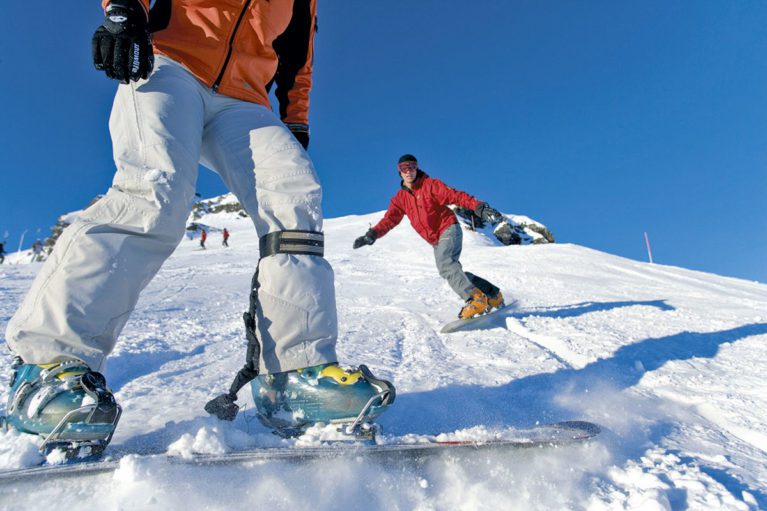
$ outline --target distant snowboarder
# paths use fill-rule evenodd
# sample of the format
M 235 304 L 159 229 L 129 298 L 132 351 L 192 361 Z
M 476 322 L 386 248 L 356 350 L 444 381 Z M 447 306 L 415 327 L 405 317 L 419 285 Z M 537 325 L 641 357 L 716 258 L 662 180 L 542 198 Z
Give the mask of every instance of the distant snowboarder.
M 32 248 L 32 255 L 31 262 L 39 262 L 43 260 L 43 254 L 42 256 L 43 249 L 43 245 L 40 239 L 37 239 L 32 245 L 31 250 Z
M 6 340 L 16 357 L 5 421 L 17 430 L 45 438 L 44 448 L 59 447 L 93 454 L 102 450 L 112 438 L 121 411 L 101 372 L 141 293 L 183 237 L 200 162 L 218 172 L 251 216 L 263 244 L 250 293 L 250 307 L 244 318 L 248 349 L 245 364 L 228 393 L 210 401 L 205 410 L 231 420 L 237 412 L 237 391 L 249 381 L 255 394 L 261 379 L 276 387 L 275 396 L 297 395 L 302 387 L 325 389 L 324 396 L 314 394 L 299 404 L 276 402 L 259 405 L 260 418 L 276 413 L 303 425 L 309 420 L 355 419 L 362 412 L 380 412 L 394 398 L 386 383 L 336 365 L 337 316 L 332 268 L 324 256 L 320 182 L 306 148 L 309 142 L 308 112 L 314 54 L 317 1 L 265 2 L 204 2 L 198 1 L 102 0 L 106 17 L 91 39 L 94 65 L 119 82 L 109 124 L 117 171 L 108 193 L 65 229 L 27 295 L 7 325 Z M 279 118 L 269 106 L 269 89 L 271 85 L 279 104 Z M 360 399 L 343 399 L 349 393 Z
M 5 259 L 6 252 L 5 251 L 5 244 L 4 242 L 0 242 L 0 264 L 3 264 Z
M 200 246 L 202 249 L 206 249 L 205 244 L 205 243 L 207 239 L 207 233 L 205 229 L 203 229 L 201 230 L 200 241 Z
M 225 247 L 229 247 L 228 240 L 230 236 L 230 234 L 226 227 L 223 230 L 223 238 L 222 245 Z
M 456 205 L 472 210 L 484 221 L 495 224 L 503 220 L 501 213 L 464 192 L 451 188 L 438 179 L 431 178 L 420 168 L 416 158 L 410 154 L 405 154 L 398 160 L 398 170 L 402 179 L 400 189 L 391 200 L 384 218 L 364 235 L 356 239 L 353 245 L 353 249 L 372 244 L 400 223 L 404 215 L 409 218 L 414 229 L 433 247 L 436 265 L 439 273 L 466 303 L 457 315 L 461 319 L 467 319 L 504 306 L 504 299 L 500 289 L 484 279 L 463 270 L 459 260 L 462 249 L 462 231 L 453 212 L 447 205 Z

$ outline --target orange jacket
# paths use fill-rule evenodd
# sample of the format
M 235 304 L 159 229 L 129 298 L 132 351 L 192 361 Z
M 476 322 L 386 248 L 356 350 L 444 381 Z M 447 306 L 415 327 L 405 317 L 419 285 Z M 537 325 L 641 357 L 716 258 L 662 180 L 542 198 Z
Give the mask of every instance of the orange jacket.
M 422 238 L 432 245 L 436 245 L 444 231 L 457 222 L 455 214 L 446 206 L 450 204 L 473 210 L 482 202 L 462 191 L 446 186 L 441 180 L 432 178 L 419 169 L 417 178 L 411 190 L 402 184 L 400 189 L 391 200 L 387 211 L 383 219 L 372 228 L 375 233 L 377 239 L 383 236 L 400 223 L 404 216 L 408 217 L 412 226 Z
M 275 94 L 279 101 L 281 119 L 287 124 L 308 125 L 309 93 L 311 86 L 314 35 L 316 28 L 316 0 L 157 0 L 149 13 L 150 30 L 157 30 L 153 35 L 153 46 L 156 53 L 163 54 L 182 64 L 207 86 L 224 95 L 269 106 L 268 92 L 272 84 L 276 85 Z M 150 0 L 140 0 L 145 9 L 149 9 Z M 102 0 L 105 9 L 111 0 Z

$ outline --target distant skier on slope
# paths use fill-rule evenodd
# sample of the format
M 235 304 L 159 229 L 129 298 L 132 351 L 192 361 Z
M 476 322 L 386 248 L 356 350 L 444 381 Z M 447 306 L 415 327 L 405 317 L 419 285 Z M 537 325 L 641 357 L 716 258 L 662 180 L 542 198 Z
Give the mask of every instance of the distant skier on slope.
M 5 248 L 5 244 L 4 242 L 0 242 L 0 264 L 3 264 L 4 262 L 6 253 Z
M 206 249 L 205 244 L 205 243 L 207 239 L 207 231 L 204 229 L 201 230 L 200 241 L 200 246 L 202 249 Z
M 324 255 L 320 183 L 306 149 L 309 142 L 308 114 L 316 20 L 316 0 L 273 2 L 214 2 L 157 0 L 150 12 L 150 0 L 103 0 L 106 16 L 92 39 L 94 65 L 119 83 L 109 125 L 117 171 L 110 191 L 65 230 L 8 326 L 6 338 L 15 358 L 6 421 L 18 430 L 45 437 L 44 447 L 86 448 L 99 453 L 112 438 L 121 410 L 100 373 L 142 291 L 180 242 L 193 200 L 199 161 L 219 173 L 251 217 L 261 240 L 260 258 L 251 287 L 249 311 L 244 315 L 248 348 L 246 362 L 228 393 L 210 402 L 205 410 L 231 420 L 237 412 L 237 390 L 252 381 L 254 394 L 268 385 L 273 401 L 257 400 L 262 418 L 292 416 L 301 422 L 355 418 L 364 408 L 369 415 L 381 411 L 393 398 L 393 390 L 363 369 L 346 371 L 336 364 L 337 319 L 333 272 Z M 324 402 L 313 393 L 299 403 L 285 403 L 280 396 L 300 394 L 301 389 L 320 385 Z M 279 118 L 270 109 L 268 91 L 273 83 L 279 103 Z M 335 400 L 336 408 L 328 409 L 324 403 Z
M 225 247 L 229 247 L 228 240 L 230 236 L 230 234 L 226 227 L 225 229 L 224 227 L 222 235 L 223 237 L 222 245 Z
M 43 244 L 41 240 L 37 239 L 32 245 L 31 250 L 32 248 L 32 253 L 31 262 L 39 262 L 43 260 Z
M 447 205 L 456 205 L 472 210 L 484 221 L 495 224 L 503 220 L 501 213 L 464 192 L 451 188 L 438 179 L 431 178 L 420 168 L 416 158 L 410 154 L 405 154 L 398 160 L 398 170 L 402 179 L 400 189 L 391 200 L 384 218 L 364 235 L 354 241 L 353 248 L 357 249 L 363 246 L 372 244 L 400 223 L 404 216 L 408 217 L 414 229 L 433 247 L 436 265 L 439 273 L 466 303 L 459 313 L 458 318 L 467 319 L 503 306 L 504 298 L 499 288 L 479 277 L 463 270 L 459 260 L 462 249 L 462 231 L 453 212 Z

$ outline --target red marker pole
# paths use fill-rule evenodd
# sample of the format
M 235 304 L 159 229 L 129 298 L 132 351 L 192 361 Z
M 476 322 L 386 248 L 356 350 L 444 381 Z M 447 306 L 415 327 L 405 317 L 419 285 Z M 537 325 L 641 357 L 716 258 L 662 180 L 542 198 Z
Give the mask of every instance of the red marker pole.
M 647 232 L 645 230 L 644 235 L 648 254 L 649 262 L 653 263 L 652 253 L 651 251 L 649 239 Z

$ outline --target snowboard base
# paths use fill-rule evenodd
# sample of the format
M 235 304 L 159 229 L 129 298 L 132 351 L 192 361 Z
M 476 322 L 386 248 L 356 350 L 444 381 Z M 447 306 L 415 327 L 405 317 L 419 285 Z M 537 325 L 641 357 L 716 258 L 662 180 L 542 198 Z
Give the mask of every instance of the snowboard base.
M 559 447 L 585 442 L 599 435 L 600 427 L 593 423 L 581 421 L 567 421 L 511 431 L 511 435 L 490 439 L 450 439 L 450 435 L 393 437 L 380 444 L 348 443 L 329 443 L 313 447 L 269 447 L 218 454 L 194 454 L 190 457 L 180 457 L 163 454 L 155 454 L 145 456 L 170 464 L 208 466 L 255 462 L 288 461 L 302 462 L 349 457 L 354 458 L 363 457 L 378 461 L 417 462 L 439 455 L 470 456 L 482 451 Z M 122 452 L 113 455 L 112 459 L 55 465 L 47 465 L 0 472 L 0 484 L 30 479 L 39 480 L 56 477 L 77 477 L 113 472 L 120 466 L 120 459 L 132 453 Z

